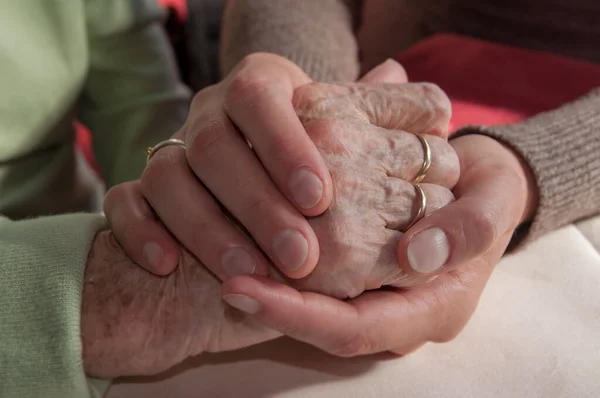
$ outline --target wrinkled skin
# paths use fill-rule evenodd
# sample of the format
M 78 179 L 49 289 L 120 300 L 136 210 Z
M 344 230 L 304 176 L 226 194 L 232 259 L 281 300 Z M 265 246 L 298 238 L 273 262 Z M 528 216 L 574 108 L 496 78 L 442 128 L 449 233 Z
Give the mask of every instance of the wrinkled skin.
M 428 137 L 433 153 L 433 165 L 423 186 L 429 199 L 429 212 L 454 200 L 449 190 L 458 179 L 458 160 L 443 138 L 448 117 L 447 100 L 429 101 L 407 96 L 406 89 L 400 86 L 359 87 L 312 84 L 297 91 L 294 101 L 298 114 L 328 165 L 334 184 L 334 200 L 328 212 L 309 220 L 321 245 L 320 261 L 314 273 L 304 279 L 289 281 L 293 286 L 342 298 L 355 296 L 368 289 L 375 289 L 386 284 L 407 286 L 421 281 L 406 280 L 399 270 L 395 255 L 401 229 L 409 224 L 417 210 L 414 187 L 408 182 L 417 175 L 423 161 L 423 150 L 416 136 L 401 130 L 387 130 L 377 126 L 387 125 L 417 133 L 432 133 Z M 82 316 L 82 331 L 86 372 L 92 376 L 109 377 L 157 373 L 203 351 L 216 352 L 244 347 L 274 338 L 281 334 L 259 324 L 221 301 L 220 281 L 191 254 L 182 249 L 179 265 L 174 273 L 164 278 L 154 276 L 139 267 L 124 254 L 111 232 L 105 231 L 96 238 L 86 271 Z M 404 111 L 429 115 L 403 122 Z M 403 109 L 387 107 L 391 103 L 406 105 Z M 423 111 L 431 106 L 440 108 L 440 112 Z M 412 92 L 426 94 L 432 87 Z
M 321 249 L 318 266 L 309 276 L 300 280 L 286 279 L 287 283 L 301 290 L 309 290 L 340 298 L 356 297 L 364 291 L 387 285 L 406 287 L 427 281 L 428 277 L 409 276 L 402 273 L 396 259 L 397 244 L 404 228 L 408 226 L 418 211 L 417 194 L 410 181 L 418 174 L 423 162 L 423 150 L 420 142 L 414 135 L 401 130 L 384 129 L 376 125 L 399 127 L 418 133 L 432 133 L 442 135 L 440 126 L 445 117 L 444 111 L 424 113 L 426 117 L 409 122 L 402 119 L 402 115 L 414 115 L 418 108 L 439 106 L 443 102 L 443 92 L 439 101 L 431 101 L 429 95 L 437 88 L 426 85 L 422 96 L 417 96 L 397 85 L 350 85 L 346 86 L 319 84 L 315 83 L 298 89 L 294 101 L 296 110 L 310 137 L 319 149 L 330 171 L 334 186 L 334 199 L 328 211 L 309 221 L 319 240 Z M 423 185 L 428 200 L 427 213 L 431 212 L 451 202 L 454 198 L 451 191 L 459 176 L 458 158 L 445 140 L 434 135 L 426 135 L 433 154 L 432 166 Z M 273 267 L 272 277 L 282 279 Z
M 220 299 L 220 282 L 187 251 L 183 251 L 177 269 L 170 275 L 164 278 L 153 276 L 133 262 L 125 255 L 110 231 L 98 233 L 89 256 L 84 283 L 81 326 L 84 366 L 87 374 L 94 377 L 109 378 L 131 375 L 149 375 L 161 372 L 191 356 L 206 352 L 219 352 L 248 346 L 280 336 L 278 332 L 271 330 L 229 306 Z

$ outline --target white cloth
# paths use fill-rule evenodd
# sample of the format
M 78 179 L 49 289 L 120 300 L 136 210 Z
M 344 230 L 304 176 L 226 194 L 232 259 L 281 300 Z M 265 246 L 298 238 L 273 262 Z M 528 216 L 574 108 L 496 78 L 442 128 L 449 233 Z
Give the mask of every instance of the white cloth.
M 143 398 L 234 397 L 319 398 L 342 397 L 346 398 L 499 397 L 559 397 L 600 398 L 600 216 L 575 226 L 569 226 L 546 236 L 518 254 L 505 257 L 498 266 L 471 321 L 457 339 L 447 344 L 428 344 L 415 353 L 402 358 L 384 355 L 351 359 L 334 358 L 310 347 L 285 339 L 235 352 L 215 355 L 205 355 L 187 362 L 159 378 L 151 379 L 134 379 L 118 382 L 109 391 L 108 398 Z

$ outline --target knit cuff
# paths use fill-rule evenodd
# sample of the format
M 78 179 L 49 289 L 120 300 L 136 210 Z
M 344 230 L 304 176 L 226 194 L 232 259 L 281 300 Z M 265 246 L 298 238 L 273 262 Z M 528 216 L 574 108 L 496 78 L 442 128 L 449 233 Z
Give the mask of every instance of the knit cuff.
M 80 318 L 83 277 L 91 244 L 97 232 L 105 226 L 105 218 L 98 214 L 73 214 L 18 221 L 11 221 L 0 216 L 0 311 L 0 396 L 21 397 L 82 397 L 99 396 L 107 387 L 106 383 L 90 383 L 84 373 L 80 332 Z
M 471 134 L 482 134 L 496 139 L 510 146 L 525 159 L 534 174 L 539 191 L 539 201 L 537 211 L 530 225 L 525 226 L 519 234 L 520 243 L 527 243 L 546 233 L 565 225 L 591 216 L 600 212 L 600 89 L 596 89 L 583 97 L 555 110 L 540 114 L 521 123 L 499 126 L 469 126 L 459 130 L 453 137 Z

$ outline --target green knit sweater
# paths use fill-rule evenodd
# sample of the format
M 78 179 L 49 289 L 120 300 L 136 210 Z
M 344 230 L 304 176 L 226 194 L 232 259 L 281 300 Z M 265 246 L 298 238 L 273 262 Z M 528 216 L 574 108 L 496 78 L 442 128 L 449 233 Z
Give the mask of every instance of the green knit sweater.
M 88 252 L 94 236 L 106 224 L 101 214 L 47 215 L 98 210 L 100 202 L 97 182 L 74 148 L 73 120 L 78 118 L 92 130 L 95 156 L 108 186 L 139 177 L 145 163 L 145 148 L 168 137 L 181 126 L 186 116 L 189 93 L 178 81 L 170 51 L 160 25 L 164 14 L 154 0 L 21 0 L 3 2 L 0 13 L 0 215 L 0 254 L 0 397 L 78 397 L 101 396 L 109 383 L 86 379 L 82 364 L 79 320 L 83 277 Z

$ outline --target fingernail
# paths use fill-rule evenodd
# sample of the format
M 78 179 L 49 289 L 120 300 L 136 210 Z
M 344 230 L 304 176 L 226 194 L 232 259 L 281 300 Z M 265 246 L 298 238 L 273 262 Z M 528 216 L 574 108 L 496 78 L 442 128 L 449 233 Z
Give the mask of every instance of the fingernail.
M 235 247 L 227 250 L 222 258 L 222 263 L 224 270 L 229 276 L 248 275 L 254 274 L 256 266 L 254 257 L 246 250 L 240 247 Z
M 298 206 L 304 209 L 309 209 L 318 204 L 322 197 L 323 191 L 323 186 L 322 182 L 315 173 L 305 169 L 302 169 L 297 171 L 293 174 L 289 184 L 291 195 Z
M 243 312 L 250 314 L 255 314 L 260 310 L 260 306 L 259 302 L 252 298 L 248 296 L 240 294 L 228 294 L 223 296 L 223 300 L 233 307 Z
M 279 262 L 282 267 L 282 271 L 293 272 L 303 265 L 307 258 L 308 254 L 308 243 L 304 236 L 295 230 L 288 229 L 281 232 L 276 236 L 273 242 L 273 250 Z
M 144 245 L 143 249 L 143 253 L 148 263 L 155 269 L 159 266 L 164 253 L 161 247 L 155 242 L 149 242 Z
M 440 228 L 433 228 L 424 231 L 415 236 L 409 244 L 407 251 L 408 260 L 412 268 L 417 272 L 427 274 L 435 271 L 442 267 L 448 260 L 450 253 L 450 245 L 446 234 Z

